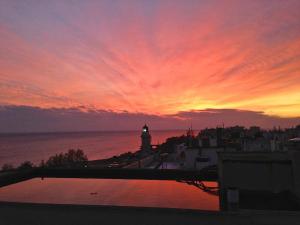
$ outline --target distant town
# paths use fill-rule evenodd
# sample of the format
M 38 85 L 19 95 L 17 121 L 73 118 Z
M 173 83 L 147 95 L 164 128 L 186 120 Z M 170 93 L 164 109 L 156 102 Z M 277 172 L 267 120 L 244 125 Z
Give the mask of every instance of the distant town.
M 279 152 L 286 153 L 290 150 L 299 148 L 300 144 L 300 125 L 287 129 L 283 129 L 276 127 L 270 130 L 263 129 L 257 126 L 246 128 L 242 126 L 207 128 L 202 130 L 196 134 L 191 127 L 187 130 L 186 134 L 178 137 L 170 137 L 163 143 L 159 145 L 152 145 L 151 140 L 151 132 L 146 124 L 142 129 L 141 136 L 141 149 L 135 152 L 130 152 L 104 160 L 91 161 L 88 166 L 96 166 L 104 165 L 108 167 L 141 168 L 181 169 L 196 170 L 200 170 L 206 167 L 218 165 L 218 152 L 257 153 L 266 153 Z

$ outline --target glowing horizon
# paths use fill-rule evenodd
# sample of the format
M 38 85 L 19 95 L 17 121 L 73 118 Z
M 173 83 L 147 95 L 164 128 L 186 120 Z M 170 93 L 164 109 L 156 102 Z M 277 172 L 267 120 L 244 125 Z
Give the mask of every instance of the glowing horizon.
M 44 108 L 65 108 L 80 107 L 118 112 L 142 113 L 158 115 L 169 115 L 187 111 L 211 109 L 230 109 L 260 111 L 267 115 L 283 117 L 300 117 L 300 16 L 299 12 L 300 1 L 191 1 L 78 1 L 71 4 L 66 1 L 39 2 L 33 1 L 0 1 L 0 67 L 0 105 L 21 105 Z

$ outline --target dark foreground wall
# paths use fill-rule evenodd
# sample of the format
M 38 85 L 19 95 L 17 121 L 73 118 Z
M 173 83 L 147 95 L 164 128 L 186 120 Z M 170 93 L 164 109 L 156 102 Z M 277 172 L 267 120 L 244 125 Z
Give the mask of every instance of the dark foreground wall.
M 18 203 L 0 203 L 0 225 L 17 225 L 21 224 L 40 225 L 83 225 L 104 224 L 117 225 L 121 224 L 142 225 L 153 225 L 160 224 L 164 225 L 185 224 L 209 225 L 207 224 L 222 225 L 237 225 L 241 224 L 246 225 L 276 225 L 284 225 L 288 224 L 295 225 L 299 225 L 300 217 L 300 212 L 281 212 L 255 211 L 233 212 L 218 212 L 175 209 L 142 208 L 132 207 L 99 206 L 59 205 L 40 204 Z
M 116 179 L 132 179 L 155 180 L 186 180 L 193 181 L 191 180 L 212 181 L 217 181 L 217 175 L 216 171 L 210 169 L 199 171 L 195 171 L 167 169 L 163 170 L 148 169 L 108 168 L 35 168 L 30 170 L 20 171 L 0 172 L 0 187 L 20 182 L 37 177 L 47 178 L 45 177 L 54 178 L 73 178 Z

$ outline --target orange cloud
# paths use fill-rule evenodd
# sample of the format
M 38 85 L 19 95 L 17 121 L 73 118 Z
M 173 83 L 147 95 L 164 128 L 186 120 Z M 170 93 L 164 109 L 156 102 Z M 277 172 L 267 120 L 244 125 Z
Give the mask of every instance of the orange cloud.
M 210 1 L 133 1 L 113 3 L 109 2 L 79 2 L 71 6 L 67 1 L 61 1 L 37 4 L 31 3 L 26 4 L 6 2 L 1 2 L 0 35 L 0 65 L 2 69 L 0 76 L 0 104 L 28 105 L 47 108 L 56 107 L 73 107 L 82 106 L 99 109 L 147 113 L 162 115 L 174 114 L 180 111 L 199 110 L 207 108 L 226 108 L 262 111 L 270 115 L 285 117 L 300 116 L 300 74 L 300 18 L 298 12 L 300 1 L 275 1 L 271 4 L 263 1 L 230 1 L 226 2 Z

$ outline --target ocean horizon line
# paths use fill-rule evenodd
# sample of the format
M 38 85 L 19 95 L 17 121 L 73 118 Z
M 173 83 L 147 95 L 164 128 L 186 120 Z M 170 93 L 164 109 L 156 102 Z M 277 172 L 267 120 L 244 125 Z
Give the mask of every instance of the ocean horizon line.
M 91 130 L 89 131 L 38 131 L 20 132 L 0 132 L 0 135 L 25 135 L 44 134 L 68 134 L 85 133 L 105 133 L 103 132 L 107 133 L 112 132 L 110 133 L 133 132 L 139 132 L 142 130 Z M 165 132 L 172 131 L 185 131 L 188 129 L 152 129 L 151 132 L 162 132 L 167 131 Z M 199 129 L 195 129 L 196 131 Z

